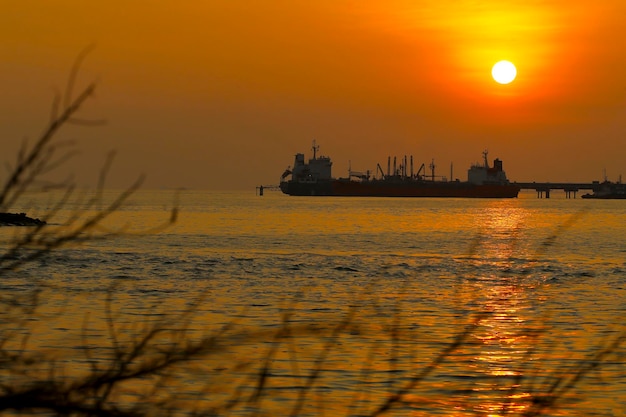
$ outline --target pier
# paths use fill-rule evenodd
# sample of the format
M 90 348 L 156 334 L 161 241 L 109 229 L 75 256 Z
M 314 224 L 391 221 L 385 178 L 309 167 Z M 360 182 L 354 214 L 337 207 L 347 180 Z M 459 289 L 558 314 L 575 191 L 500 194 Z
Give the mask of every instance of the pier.
M 276 191 L 280 190 L 280 186 L 278 185 L 261 185 L 256 187 L 256 194 L 260 196 L 262 196 L 264 195 L 264 191 L 268 190 L 272 191 Z
M 601 188 L 599 181 L 594 181 L 590 183 L 568 183 L 536 182 L 513 182 L 522 189 L 531 190 L 536 190 L 538 198 L 550 198 L 551 190 L 564 190 L 566 198 L 576 198 L 576 193 L 580 190 L 589 190 L 595 192 Z

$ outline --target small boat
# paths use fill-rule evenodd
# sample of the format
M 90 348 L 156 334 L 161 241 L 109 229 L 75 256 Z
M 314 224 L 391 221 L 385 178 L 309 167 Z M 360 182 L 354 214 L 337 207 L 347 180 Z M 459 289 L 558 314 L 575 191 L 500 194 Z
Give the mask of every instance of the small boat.
M 350 171 L 348 178 L 333 178 L 331 172 L 332 163 L 330 157 L 317 155 L 319 147 L 313 143 L 313 157 L 306 162 L 304 154 L 296 153 L 293 168 L 288 167 L 281 176 L 280 188 L 283 193 L 294 196 L 348 196 L 371 197 L 446 197 L 469 198 L 516 198 L 521 188 L 509 182 L 503 169 L 503 165 L 501 159 L 495 159 L 492 166 L 488 165 L 487 151 L 483 152 L 483 163 L 473 165 L 468 169 L 468 181 L 452 180 L 436 175 L 434 161 L 429 165 L 430 174 L 426 173 L 426 167 L 423 163 L 418 170 L 414 172 L 412 155 L 409 162 L 405 156 L 398 166 L 396 157 L 393 161 L 393 169 L 391 169 L 391 158 L 388 158 L 386 174 L 378 163 L 375 176 L 369 170 L 365 173 Z
M 616 182 L 605 180 L 604 182 L 598 183 L 598 187 L 594 190 L 593 194 L 586 194 L 581 196 L 582 198 L 589 199 L 626 199 L 626 184 L 624 184 L 620 181 Z

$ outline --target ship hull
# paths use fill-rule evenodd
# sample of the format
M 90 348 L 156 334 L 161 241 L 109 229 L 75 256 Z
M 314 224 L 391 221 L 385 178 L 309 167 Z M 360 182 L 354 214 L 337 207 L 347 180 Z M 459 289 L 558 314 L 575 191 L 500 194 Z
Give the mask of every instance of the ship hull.
M 348 180 L 335 179 L 326 181 L 312 182 L 305 182 L 289 181 L 281 183 L 280 189 L 286 194 L 296 196 L 343 196 L 366 197 L 405 197 L 460 198 L 516 198 L 520 190 L 518 186 L 511 184 L 490 184 L 478 185 L 467 182 L 394 181 L 376 180 L 360 182 Z
M 626 199 L 626 194 L 612 194 L 602 195 L 587 194 L 580 196 L 584 199 Z
M 280 182 L 280 188 L 283 193 L 294 196 L 334 196 L 332 184 L 333 181 L 303 182 L 293 181 Z

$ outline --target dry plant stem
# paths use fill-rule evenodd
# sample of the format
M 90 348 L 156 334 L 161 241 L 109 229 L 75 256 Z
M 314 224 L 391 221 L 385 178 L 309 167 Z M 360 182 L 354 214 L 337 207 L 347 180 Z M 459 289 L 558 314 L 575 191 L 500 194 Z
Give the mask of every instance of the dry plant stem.
M 328 336 L 321 352 L 315 362 L 314 367 L 306 378 L 305 384 L 303 386 L 299 391 L 295 406 L 290 414 L 291 417 L 294 417 L 299 415 L 305 403 L 305 401 L 315 382 L 319 377 L 325 360 L 331 352 L 332 348 L 337 342 L 339 336 L 353 321 L 355 313 L 354 309 L 350 309 L 343 320 L 335 326 L 330 336 Z
M 19 197 L 36 182 L 39 177 L 55 168 L 69 158 L 70 154 L 66 155 L 58 161 L 53 160 L 56 146 L 52 141 L 59 129 L 70 121 L 88 98 L 92 96 L 95 89 L 95 84 L 90 84 L 73 100 L 66 95 L 67 105 L 58 116 L 53 118 L 43 133 L 30 150 L 23 148 L 18 159 L 18 163 L 5 184 L 0 195 L 0 210 L 4 210 L 16 202 Z M 46 233 L 44 225 L 37 225 L 15 241 L 11 247 L 0 256 L 0 273 L 6 272 L 26 263 L 33 261 L 51 250 L 69 242 L 74 242 L 94 237 L 84 235 L 121 206 L 133 192 L 137 191 L 142 181 L 141 177 L 105 209 L 90 218 L 85 219 L 82 224 L 75 224 L 75 228 L 71 231 Z M 65 205 L 73 191 L 73 186 L 67 185 L 65 194 L 53 209 L 47 215 L 46 221 L 59 209 Z M 26 248 L 35 248 L 24 258 L 18 255 Z M 101 174 L 101 179 L 106 173 L 110 160 Z M 98 187 L 103 187 L 102 178 Z M 70 83 L 74 82 L 71 77 Z
M 525 417 L 535 417 L 544 415 L 544 413 L 557 407 L 559 401 L 569 392 L 573 389 L 587 376 L 592 372 L 599 369 L 608 360 L 611 355 L 615 355 L 618 358 L 623 358 L 624 354 L 619 352 L 626 343 L 626 333 L 622 333 L 614 339 L 614 340 L 598 350 L 588 358 L 580 361 L 577 372 L 571 373 L 566 371 L 560 376 L 556 380 L 551 386 L 545 387 L 538 393 L 534 395 L 531 407 L 522 415 Z
M 122 229 L 111 233 L 95 235 L 91 232 L 106 218 L 120 208 L 141 185 L 142 177 L 131 186 L 121 193 L 104 209 L 80 222 L 78 218 L 71 219 L 74 227 L 60 232 L 55 231 L 47 233 L 44 225 L 39 225 L 19 238 L 10 249 L 0 256 L 0 274 L 13 270 L 20 266 L 38 259 L 51 251 L 69 243 L 77 243 L 107 238 L 124 233 Z M 33 249 L 25 256 L 20 256 L 24 249 Z
M 62 366 L 52 357 L 29 348 L 29 340 L 37 336 L 29 326 L 30 320 L 35 319 L 40 293 L 48 284 L 35 278 L 35 287 L 22 295 L 0 294 L 0 317 L 7 317 L 9 325 L 0 327 L 0 413 L 10 410 L 27 414 L 44 412 L 59 415 L 106 416 L 130 416 L 151 415 L 138 405 L 129 405 L 124 409 L 110 401 L 111 393 L 126 381 L 157 376 L 162 371 L 211 350 L 218 335 L 207 335 L 197 342 L 190 341 L 186 324 L 197 309 L 200 298 L 175 320 L 161 323 L 137 333 L 134 341 L 122 343 L 117 339 L 110 312 L 111 334 L 115 341 L 112 360 L 97 363 L 93 361 L 89 349 L 85 347 L 83 352 L 90 365 L 88 374 L 69 381 Z M 110 203 L 103 204 L 103 190 L 112 159 L 111 153 L 101 171 L 95 196 L 88 200 L 82 211 L 78 209 L 58 227 L 34 226 L 15 236 L 0 256 L 0 274 L 5 274 L 33 261 L 64 245 L 105 238 L 127 232 L 124 228 L 101 231 L 102 221 L 118 210 L 139 187 L 143 180 L 142 176 Z M 67 145 L 54 140 L 60 129 L 67 124 L 100 124 L 75 118 L 79 109 L 95 91 L 95 84 L 90 84 L 74 98 L 73 86 L 83 53 L 74 66 L 64 99 L 56 98 L 51 121 L 37 141 L 30 147 L 25 143 L 19 152 L 16 164 L 0 191 L 0 211 L 5 211 L 43 180 L 42 176 L 49 173 L 67 161 L 75 153 L 68 151 L 57 158 L 57 151 Z M 67 205 L 74 191 L 73 183 L 67 181 L 52 183 L 53 188 L 61 188 L 65 191 L 46 214 L 44 220 L 48 221 Z M 170 350 L 160 349 L 155 339 L 163 335 L 170 335 L 175 342 Z M 169 221 L 143 234 L 158 230 L 176 221 L 177 210 L 173 208 Z M 86 315 L 82 333 L 83 346 L 88 346 L 86 333 L 88 317 Z M 85 211 L 93 209 L 96 213 L 85 215 Z M 62 100 L 64 105 L 59 113 L 58 105 Z
M 481 314 L 471 323 L 466 327 L 464 331 L 457 335 L 455 339 L 435 357 L 431 363 L 426 366 L 418 373 L 411 377 L 409 381 L 406 385 L 390 395 L 382 404 L 369 415 L 371 417 L 382 415 L 391 410 L 395 404 L 402 402 L 402 398 L 418 385 L 451 355 L 455 351 L 464 344 L 467 339 L 473 332 L 475 328 L 486 314 Z
M 54 136 L 61 127 L 68 123 L 73 114 L 77 112 L 83 104 L 93 93 L 95 89 L 95 84 L 90 84 L 87 88 L 80 93 L 62 112 L 58 117 L 53 120 L 29 152 L 25 152 L 24 157 L 19 159 L 17 165 L 0 193 L 0 209 L 5 209 L 7 205 L 15 202 L 18 197 L 22 194 L 26 187 L 31 184 L 36 175 L 46 172 L 50 158 L 54 152 L 54 147 L 50 147 L 50 143 Z M 31 177 L 24 178 L 28 173 Z

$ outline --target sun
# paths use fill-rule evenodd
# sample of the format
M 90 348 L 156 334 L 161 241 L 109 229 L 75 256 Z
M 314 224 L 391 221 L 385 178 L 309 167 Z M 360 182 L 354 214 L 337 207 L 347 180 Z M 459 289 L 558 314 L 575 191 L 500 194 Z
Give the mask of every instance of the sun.
M 516 78 L 517 72 L 515 65 L 511 61 L 503 60 L 496 63 L 492 68 L 492 76 L 495 81 L 501 84 L 508 84 L 512 82 Z

